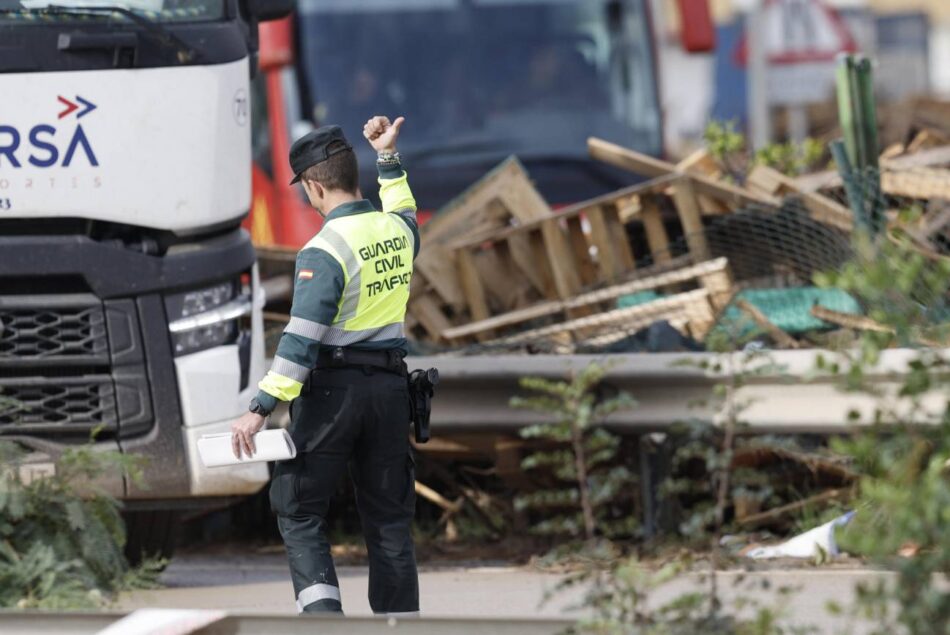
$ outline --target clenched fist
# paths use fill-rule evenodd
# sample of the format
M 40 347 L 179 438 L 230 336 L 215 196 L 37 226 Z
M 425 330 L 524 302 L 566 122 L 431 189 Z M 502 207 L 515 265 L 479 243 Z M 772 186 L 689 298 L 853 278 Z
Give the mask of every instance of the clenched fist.
M 396 152 L 396 142 L 401 127 L 405 121 L 405 117 L 399 117 L 391 123 L 388 117 L 382 116 L 375 116 L 368 120 L 364 127 L 363 134 L 373 148 L 378 152 Z

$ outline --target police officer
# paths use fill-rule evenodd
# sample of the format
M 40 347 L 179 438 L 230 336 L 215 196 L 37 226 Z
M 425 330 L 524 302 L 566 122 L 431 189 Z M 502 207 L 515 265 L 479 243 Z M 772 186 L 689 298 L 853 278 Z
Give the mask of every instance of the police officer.
M 323 126 L 293 143 L 289 160 L 296 176 L 291 183 L 301 182 L 313 207 L 326 219 L 322 228 L 297 255 L 291 319 L 282 336 L 273 363 L 247 413 L 232 425 L 234 455 L 254 454 L 253 436 L 279 401 L 290 401 L 290 433 L 298 452 L 295 460 L 276 463 L 269 496 L 287 550 L 299 612 L 342 612 L 340 590 L 326 534 L 326 516 L 331 496 L 349 464 L 369 557 L 369 603 L 376 614 L 413 614 L 419 611 L 418 579 L 411 530 L 415 504 L 414 467 L 408 436 L 410 409 L 406 375 L 404 321 L 414 258 L 420 248 L 415 204 L 395 146 L 404 118 L 375 117 L 366 122 L 363 134 L 377 152 L 382 212 L 359 193 L 357 157 L 338 126 Z

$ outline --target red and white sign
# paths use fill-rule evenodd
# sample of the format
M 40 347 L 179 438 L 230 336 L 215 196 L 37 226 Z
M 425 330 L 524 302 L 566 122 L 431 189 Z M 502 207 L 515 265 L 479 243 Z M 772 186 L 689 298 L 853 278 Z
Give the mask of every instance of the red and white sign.
M 766 0 L 764 21 L 765 27 L 765 43 L 770 65 L 778 66 L 833 61 L 838 54 L 844 52 L 856 52 L 858 46 L 839 13 L 820 0 Z M 747 63 L 747 41 L 743 37 L 735 54 L 736 61 L 743 66 Z

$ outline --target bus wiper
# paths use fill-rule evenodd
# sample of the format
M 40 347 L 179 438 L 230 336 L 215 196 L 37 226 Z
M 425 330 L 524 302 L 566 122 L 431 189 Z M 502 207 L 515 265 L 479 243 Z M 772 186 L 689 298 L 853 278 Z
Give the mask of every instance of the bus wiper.
M 120 14 L 141 27 L 154 36 L 162 44 L 176 51 L 180 63 L 185 64 L 200 61 L 200 53 L 162 25 L 124 7 L 108 6 L 95 6 L 69 7 L 51 4 L 38 12 L 59 15 L 84 15 L 107 12 Z

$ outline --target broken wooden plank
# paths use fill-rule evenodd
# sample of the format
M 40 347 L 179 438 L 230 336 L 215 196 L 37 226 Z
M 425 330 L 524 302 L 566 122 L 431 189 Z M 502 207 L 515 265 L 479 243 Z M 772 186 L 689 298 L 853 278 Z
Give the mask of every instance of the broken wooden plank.
M 950 170 L 931 168 L 916 168 L 911 170 L 887 171 L 882 174 L 881 188 L 886 194 L 917 199 L 933 199 L 950 200 Z
M 900 171 L 939 166 L 950 165 L 950 146 L 942 146 L 937 148 L 922 151 L 915 154 L 901 156 L 893 159 L 889 159 L 881 162 L 881 168 L 886 171 Z M 811 192 L 826 189 L 838 188 L 842 186 L 842 180 L 837 171 L 831 170 L 802 176 L 795 179 L 798 189 L 803 192 Z
M 501 198 L 502 193 L 523 188 L 534 189 L 529 177 L 522 164 L 514 157 L 510 157 L 494 168 L 443 207 L 427 222 L 419 229 L 423 242 L 428 246 L 434 243 L 443 242 L 461 234 L 483 233 L 486 221 L 489 225 L 501 227 L 507 225 L 507 218 L 497 218 L 498 208 L 490 205 L 492 201 Z M 537 211 L 533 208 L 525 210 L 509 208 L 509 212 L 520 218 L 522 214 L 529 216 Z
M 710 254 L 707 242 L 701 216 L 692 181 L 684 179 L 673 185 L 673 199 L 688 247 L 695 260 L 706 260 Z
M 586 216 L 590 226 L 590 232 L 591 242 L 597 251 L 597 263 L 600 274 L 600 279 L 606 282 L 616 282 L 624 270 L 614 252 L 614 243 L 603 206 L 599 206 L 588 211 Z
M 898 157 L 905 153 L 905 146 L 901 143 L 894 143 L 889 146 L 883 151 L 879 157 L 879 164 Z
M 677 171 L 708 176 L 714 178 L 719 178 L 721 174 L 720 166 L 712 156 L 707 148 L 701 147 L 691 153 L 675 165 Z
M 543 297 L 549 297 L 548 289 L 550 285 L 549 278 L 545 270 L 538 266 L 538 262 L 533 252 L 531 235 L 523 233 L 511 234 L 506 240 L 494 242 L 494 249 L 506 249 L 510 254 L 512 261 L 518 269 L 530 282 L 536 291 Z
M 514 156 L 501 163 L 445 206 L 427 223 L 419 229 L 425 246 L 415 261 L 415 269 L 423 274 L 443 302 L 460 312 L 466 308 L 460 282 L 457 277 L 457 268 L 452 251 L 445 248 L 444 243 L 460 235 L 470 236 L 509 227 L 513 218 L 522 221 L 536 219 L 551 215 L 550 209 L 537 192 L 521 163 Z
M 491 315 L 485 294 L 485 290 L 475 265 L 472 250 L 467 248 L 456 252 L 459 278 L 470 314 L 474 320 L 486 320 Z
M 621 223 L 625 224 L 629 223 L 638 218 L 641 211 L 640 195 L 635 195 L 619 200 L 616 204 L 619 210 L 619 218 Z
M 558 297 L 565 299 L 576 295 L 581 286 L 580 279 L 574 266 L 571 249 L 566 236 L 557 218 L 551 218 L 544 221 L 541 226 L 541 232 L 548 261 Z
M 775 169 L 762 165 L 754 167 L 747 177 L 746 182 L 747 187 L 771 195 L 779 195 L 783 189 L 790 186 L 788 177 Z
M 643 194 L 660 193 L 673 183 L 680 179 L 682 175 L 672 174 L 571 205 L 557 211 L 555 217 L 561 219 L 586 214 L 589 210 L 621 201 L 635 195 Z M 543 224 L 544 219 L 531 220 L 517 225 L 477 235 L 467 235 L 447 244 L 452 248 L 458 248 L 507 239 L 511 235 L 529 232 L 538 228 Z
M 588 139 L 588 150 L 591 157 L 604 162 L 641 175 L 654 178 L 682 174 L 675 165 L 594 137 Z M 724 181 L 704 175 L 693 173 L 688 176 L 694 183 L 696 193 L 709 196 L 722 201 L 733 207 L 739 207 L 763 205 L 776 206 L 779 202 L 770 196 L 759 195 Z
M 415 492 L 420 496 L 442 509 L 443 511 L 451 513 L 456 513 L 461 509 L 464 499 L 460 498 L 455 501 L 450 501 L 433 489 L 416 480 L 414 486 Z
M 780 520 L 787 517 L 800 515 L 802 510 L 815 505 L 822 505 L 834 502 L 844 502 L 851 498 L 851 489 L 833 489 L 816 495 L 762 512 L 748 515 L 743 517 L 736 517 L 739 524 L 745 527 L 755 527 Z
M 591 247 L 585 234 L 581 217 L 577 216 L 565 218 L 567 225 L 567 230 L 574 259 L 582 285 L 586 286 L 595 283 L 598 279 L 596 266 L 591 255 Z
M 520 272 L 509 257 L 506 243 L 501 243 L 493 249 L 480 250 L 473 254 L 475 267 L 489 300 L 489 305 L 503 311 L 509 311 L 525 305 L 529 299 L 532 289 L 531 283 Z
M 934 130 L 928 129 L 920 131 L 908 145 L 906 150 L 907 154 L 915 154 L 925 150 L 941 146 L 946 144 L 948 140 L 946 136 Z
M 893 334 L 897 332 L 893 327 L 881 324 L 869 317 L 836 311 L 817 304 L 811 307 L 810 313 L 815 317 L 826 322 L 839 326 L 856 330 L 862 330 Z
M 706 301 L 697 301 L 691 304 L 681 312 L 686 321 L 686 326 L 694 339 L 698 341 L 703 341 L 709 332 L 714 327 L 716 320 L 716 312 L 706 289 L 701 289 L 707 293 Z
M 950 144 L 939 147 L 926 150 L 889 160 L 882 164 L 882 167 L 891 170 L 907 170 L 916 168 L 941 166 L 950 165 Z
M 465 299 L 462 293 L 455 264 L 455 254 L 443 245 L 436 243 L 434 244 L 426 244 L 414 262 L 414 270 L 422 273 L 426 280 L 442 301 L 457 310 L 465 309 Z
M 714 260 L 694 265 L 685 266 L 579 295 L 566 301 L 557 301 L 547 302 L 490 318 L 486 320 L 458 326 L 447 330 L 443 335 L 449 338 L 464 338 L 489 330 L 495 330 L 584 306 L 594 305 L 617 299 L 621 296 L 664 287 L 685 282 L 728 270 L 728 261 L 724 258 L 719 258 Z M 688 265 L 688 258 L 680 258 L 677 262 Z
M 698 289 L 665 298 L 658 299 L 635 306 L 596 314 L 515 334 L 492 341 L 491 344 L 506 345 L 524 343 L 564 333 L 601 327 L 607 327 L 622 323 L 626 327 L 645 326 L 659 319 L 672 318 L 681 318 L 689 320 L 694 314 L 700 319 L 705 321 L 711 313 L 708 290 Z
M 698 193 L 697 197 L 699 204 L 701 213 L 705 216 L 715 216 L 728 214 L 733 212 L 735 209 L 725 202 L 720 198 L 714 198 L 708 195 Z
M 647 242 L 654 263 L 660 264 L 669 262 L 672 258 L 670 251 L 669 238 L 664 223 L 658 200 L 653 196 L 641 197 L 641 204 L 640 219 L 643 224 Z
M 698 277 L 701 285 L 709 291 L 711 304 L 717 312 L 724 311 L 730 303 L 737 290 L 733 282 L 733 279 L 727 266 L 720 267 L 711 267 L 702 272 Z M 724 259 L 718 259 L 711 262 L 717 262 Z
M 592 136 L 588 141 L 588 152 L 592 158 L 617 166 L 639 175 L 655 178 L 674 174 L 679 172 L 676 165 Z
M 444 338 L 444 333 L 453 327 L 452 323 L 446 317 L 435 298 L 430 293 L 413 297 L 408 305 L 408 309 L 423 328 L 434 341 L 451 338 Z
M 603 209 L 608 230 L 612 239 L 613 256 L 619 268 L 624 272 L 632 271 L 636 265 L 633 251 L 624 224 L 621 219 L 621 211 L 619 206 L 615 203 L 606 205 Z
M 856 330 L 871 331 L 896 335 L 896 329 L 890 326 L 882 324 L 869 317 L 836 311 L 827 308 L 816 304 L 811 309 L 811 314 L 818 319 L 840 326 Z M 943 348 L 947 343 L 924 338 L 920 338 L 916 341 L 925 346 Z
M 800 343 L 769 320 L 766 315 L 745 299 L 739 299 L 736 304 L 741 311 L 745 313 L 766 333 L 767 333 L 776 344 L 783 348 L 790 349 L 796 349 L 800 347 Z
M 530 266 L 536 270 L 541 277 L 542 285 L 541 293 L 543 297 L 550 299 L 558 299 L 559 297 L 548 257 L 545 242 L 540 231 L 532 231 L 527 233 L 527 244 L 530 246 L 528 252 L 531 256 Z
M 773 197 L 753 192 L 728 182 L 700 175 L 690 175 L 696 194 L 710 197 L 728 206 L 734 211 L 747 208 L 773 208 L 779 205 L 780 201 Z
M 747 180 L 750 187 L 779 196 L 796 196 L 800 197 L 811 218 L 815 220 L 849 233 L 853 230 L 853 214 L 850 209 L 828 197 L 819 193 L 804 191 L 797 180 L 785 175 L 771 167 L 760 165 L 753 169 Z

